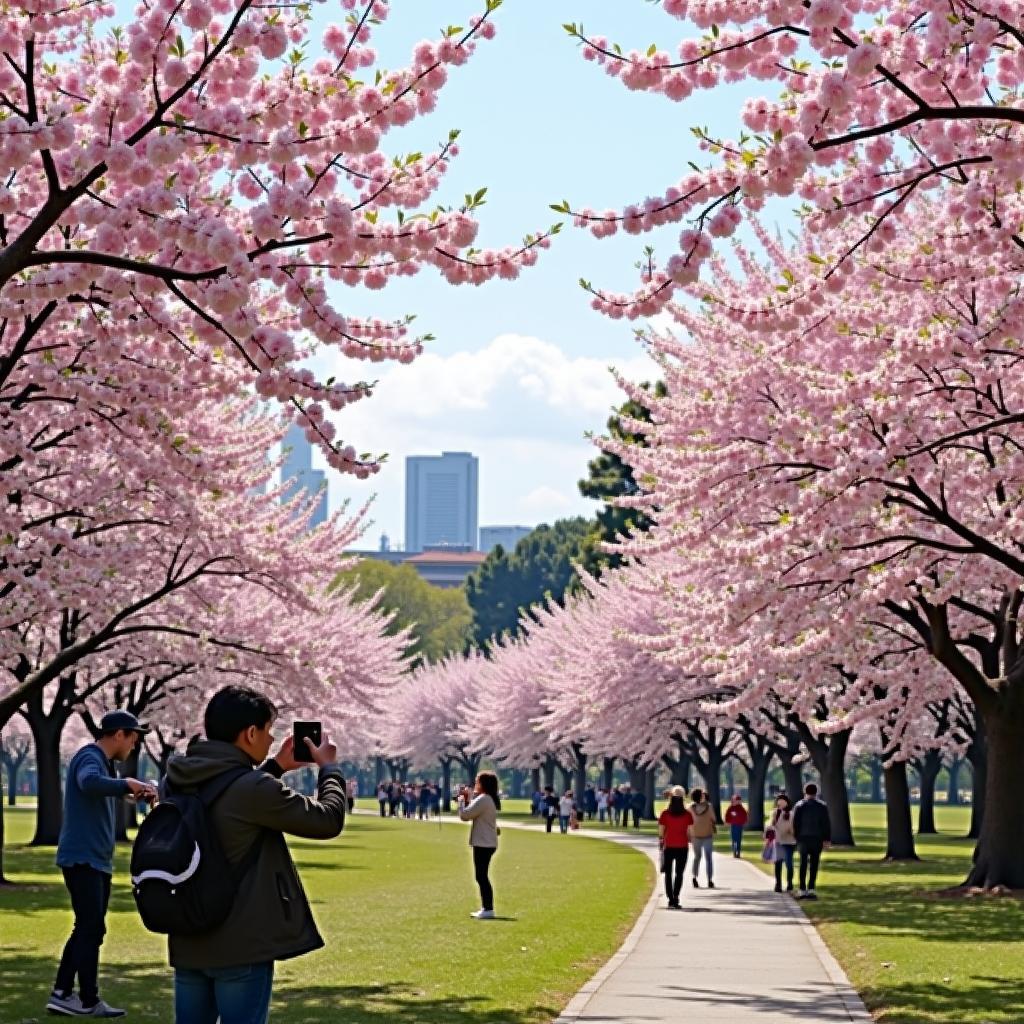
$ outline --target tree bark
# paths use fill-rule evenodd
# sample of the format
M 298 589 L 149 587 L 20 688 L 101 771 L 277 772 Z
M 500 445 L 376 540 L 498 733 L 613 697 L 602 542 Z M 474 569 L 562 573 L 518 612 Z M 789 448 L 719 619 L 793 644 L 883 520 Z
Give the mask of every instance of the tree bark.
M 880 804 L 883 800 L 882 788 L 883 770 L 881 760 L 877 755 L 873 755 L 869 761 L 869 767 L 871 783 L 870 803 Z
M 531 783 L 531 791 L 530 795 L 532 800 L 533 793 L 539 792 L 541 786 L 541 772 L 539 767 L 532 768 L 530 773 Z
M 942 766 L 942 760 L 941 753 L 937 750 L 929 750 L 917 763 L 921 792 L 918 816 L 918 835 L 932 835 L 937 834 L 934 810 L 936 785 Z
M 587 756 L 580 745 L 573 743 L 572 749 L 576 762 L 574 777 L 575 782 L 574 795 L 582 819 L 585 804 Z
M 568 769 L 560 764 L 558 766 L 558 772 L 561 777 L 561 792 L 572 790 L 573 786 L 574 773 L 572 769 Z
M 451 758 L 444 758 L 440 761 L 442 773 L 442 795 L 443 809 L 445 813 L 450 813 L 452 804 L 451 797 Z
M 726 799 L 731 799 L 732 795 L 736 792 L 734 764 L 734 758 L 730 757 L 725 760 L 724 768 L 726 795 Z
M 914 843 L 910 799 L 910 793 L 906 762 L 900 760 L 884 768 L 886 805 L 887 841 L 885 860 L 893 861 L 918 860 Z
M 61 829 L 63 805 L 61 781 L 60 744 L 61 727 L 56 727 L 52 719 L 29 718 L 29 723 L 34 737 L 37 769 L 37 800 L 35 832 L 30 845 L 57 845 Z
M 1024 774 L 1024 701 L 1019 694 L 1012 694 L 997 703 L 984 716 L 984 728 L 987 745 L 987 760 L 984 787 L 984 803 L 980 834 L 973 866 L 964 885 L 988 889 L 999 887 L 1024 890 L 1024 816 L 1020 812 L 1020 787 Z
M 556 761 L 552 756 L 548 755 L 545 759 L 543 766 L 544 786 L 554 789 Z
M 385 767 L 383 758 L 377 755 L 374 759 L 374 772 L 375 774 L 374 789 L 382 783 L 384 779 Z
M 785 791 L 790 797 L 794 804 L 802 797 L 803 785 L 803 764 L 794 764 L 790 759 L 785 759 L 782 764 Z
M 847 730 L 830 734 L 827 738 L 814 736 L 806 724 L 797 722 L 797 727 L 820 776 L 822 796 L 828 807 L 831 825 L 833 843 L 842 846 L 854 846 L 848 794 L 845 778 L 845 759 L 852 731 Z
M 748 809 L 749 815 L 747 827 L 747 831 L 763 833 L 765 825 L 765 801 L 767 781 L 773 755 L 770 751 L 762 755 L 752 754 L 752 763 L 748 771 Z
M 3 780 L 0 776 L 0 886 L 5 886 L 13 884 L 6 877 L 4 873 L 4 858 L 5 828 L 3 798 Z
M 602 761 L 602 777 L 603 787 L 609 791 L 612 787 L 614 775 L 614 769 L 616 758 L 612 757 L 604 757 Z
M 12 807 L 16 806 L 17 782 L 20 769 L 21 761 L 13 758 L 7 758 L 5 763 L 7 770 L 8 781 L 7 804 Z
M 137 807 L 135 801 L 124 799 L 117 801 L 115 805 L 115 841 L 124 843 L 129 841 L 128 830 L 137 828 L 138 822 Z M 128 757 L 118 768 L 118 775 L 125 778 L 139 778 L 138 773 L 140 754 L 140 747 L 136 746 Z
M 947 806 L 960 806 L 961 804 L 959 787 L 960 783 L 960 776 L 963 759 L 959 757 L 953 757 L 948 766 L 948 779 L 947 802 Z
M 511 798 L 516 799 L 521 798 L 525 773 L 522 769 L 513 768 L 511 774 L 510 786 L 511 790 Z
M 982 834 L 987 786 L 988 760 L 987 738 L 982 720 L 978 716 L 973 738 L 965 754 L 972 767 L 972 794 L 970 826 L 967 838 L 978 840 Z

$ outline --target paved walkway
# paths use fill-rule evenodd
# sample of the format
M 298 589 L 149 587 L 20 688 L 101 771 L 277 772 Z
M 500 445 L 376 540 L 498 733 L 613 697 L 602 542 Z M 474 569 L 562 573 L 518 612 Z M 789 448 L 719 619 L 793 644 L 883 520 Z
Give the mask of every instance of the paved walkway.
M 681 912 L 667 910 L 662 875 L 658 875 L 655 892 L 623 947 L 573 999 L 558 1020 L 558 1024 L 671 1024 L 685 1021 L 712 1024 L 850 1024 L 868 1024 L 872 1020 L 845 975 L 793 898 L 773 892 L 773 881 L 754 866 L 715 851 L 715 890 L 693 890 L 687 869 Z M 611 840 L 632 846 L 657 859 L 657 846 L 652 837 L 590 832 L 573 835 L 570 841 Z

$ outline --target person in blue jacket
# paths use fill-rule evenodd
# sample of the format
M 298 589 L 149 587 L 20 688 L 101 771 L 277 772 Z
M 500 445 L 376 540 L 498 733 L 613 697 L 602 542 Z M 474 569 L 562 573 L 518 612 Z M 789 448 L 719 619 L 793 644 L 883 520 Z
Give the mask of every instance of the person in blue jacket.
M 133 778 L 117 778 L 112 762 L 126 759 L 147 729 L 128 711 L 110 711 L 101 718 L 98 738 L 80 749 L 70 761 L 65 786 L 63 821 L 58 843 L 56 862 L 61 869 L 70 896 L 74 919 L 72 932 L 64 948 L 52 993 L 45 1009 L 62 1016 L 124 1017 L 125 1011 L 110 1006 L 98 996 L 98 956 L 105 932 L 105 918 L 110 897 L 115 841 L 115 812 L 117 800 L 126 796 L 155 800 L 156 787 Z M 78 992 L 73 991 L 77 977 Z

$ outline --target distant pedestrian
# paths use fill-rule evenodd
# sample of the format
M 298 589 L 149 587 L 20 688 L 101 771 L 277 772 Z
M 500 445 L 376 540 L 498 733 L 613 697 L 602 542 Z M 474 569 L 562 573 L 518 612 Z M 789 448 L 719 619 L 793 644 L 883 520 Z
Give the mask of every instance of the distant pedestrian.
M 621 794 L 618 787 L 612 787 L 608 795 L 608 812 L 609 822 L 613 827 L 617 827 L 619 823 L 619 816 L 621 808 Z
M 785 866 L 787 878 L 787 892 L 793 892 L 794 864 L 794 854 L 797 842 L 795 834 L 791 800 L 787 794 L 781 792 L 776 801 L 776 806 L 772 813 L 766 835 L 774 844 L 775 892 L 782 892 L 783 867 Z
M 481 895 L 481 909 L 470 915 L 479 920 L 493 919 L 495 915 L 493 889 L 489 880 L 489 866 L 498 845 L 497 813 L 501 806 L 497 776 L 493 772 L 486 771 L 478 773 L 472 795 L 466 790 L 465 795 L 473 797 L 459 810 L 459 817 L 463 820 L 472 822 L 469 841 L 473 854 L 475 877 Z
M 387 816 L 388 796 L 388 791 L 386 786 L 381 782 L 377 787 L 377 799 L 380 811 L 380 815 L 382 818 Z
M 739 794 L 734 794 L 725 815 L 725 823 L 729 824 L 733 856 L 737 858 L 741 857 L 743 833 L 749 819 L 748 813 Z
M 555 794 L 552 786 L 546 786 L 544 789 L 544 808 L 545 826 L 546 832 L 551 833 L 555 819 L 558 817 L 559 809 L 559 799 Z
M 597 805 L 598 821 L 604 824 L 608 809 L 609 794 L 607 790 L 603 788 L 598 791 L 597 798 Z
M 799 899 L 817 900 L 816 883 L 822 851 L 831 846 L 831 824 L 827 806 L 818 797 L 818 787 L 811 782 L 804 789 L 804 799 L 798 802 L 794 810 L 794 830 L 800 854 L 800 884 Z
M 694 820 L 685 807 L 686 792 L 682 786 L 674 786 L 670 792 L 669 804 L 659 817 L 659 843 L 662 854 L 662 868 L 665 878 L 665 890 L 670 909 L 681 909 L 680 897 L 688 854 L 689 832 Z
M 699 871 L 701 860 L 705 861 L 706 880 L 708 889 L 714 889 L 713 872 L 713 841 L 717 828 L 714 811 L 704 791 L 698 788 L 691 793 L 692 804 L 689 810 L 694 822 L 691 828 L 690 843 L 693 853 L 692 882 L 694 888 L 699 888 Z
M 646 809 L 647 803 L 646 797 L 641 790 L 637 790 L 631 795 L 630 807 L 632 814 L 634 829 L 639 829 L 642 817 Z
M 584 809 L 587 820 L 593 820 L 597 812 L 597 795 L 593 786 L 587 786 L 584 795 Z
M 566 790 L 559 801 L 559 821 L 561 833 L 566 834 L 569 829 L 570 820 L 575 808 L 575 802 L 571 790 Z
M 74 920 L 72 932 L 63 950 L 53 990 L 45 1008 L 58 1015 L 109 1018 L 123 1017 L 127 1011 L 110 1006 L 100 998 L 98 988 L 98 966 L 100 949 L 106 930 L 105 921 L 110 897 L 115 843 L 115 809 L 118 799 L 128 796 L 156 799 L 156 787 L 132 778 L 117 778 L 112 762 L 126 760 L 138 743 L 141 735 L 149 731 L 132 713 L 117 710 L 102 715 L 98 739 L 82 747 L 69 762 L 65 787 L 63 822 L 58 842 L 56 862 L 61 868 L 70 897 Z M 74 992 L 77 977 L 78 993 Z

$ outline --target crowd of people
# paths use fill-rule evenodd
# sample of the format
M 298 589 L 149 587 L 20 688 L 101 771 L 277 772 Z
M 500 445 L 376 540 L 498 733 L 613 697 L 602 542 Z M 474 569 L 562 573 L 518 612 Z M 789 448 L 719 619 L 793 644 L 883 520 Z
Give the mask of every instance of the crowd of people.
M 408 819 L 417 818 L 421 820 L 438 817 L 441 813 L 442 801 L 442 785 L 429 782 L 404 783 L 396 780 L 379 783 L 376 789 L 376 797 L 381 817 L 402 817 Z
M 551 785 L 535 790 L 531 798 L 531 814 L 545 821 L 547 831 L 551 832 L 557 820 L 563 833 L 578 828 L 581 821 L 595 821 L 617 827 L 629 828 L 631 822 L 634 829 L 639 829 L 647 804 L 643 791 L 634 791 L 628 783 L 610 788 L 587 786 L 584 792 L 582 802 L 578 801 L 572 789 L 567 789 L 559 795 Z

